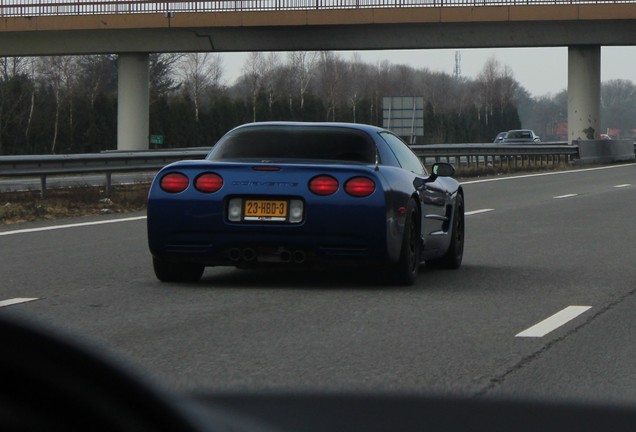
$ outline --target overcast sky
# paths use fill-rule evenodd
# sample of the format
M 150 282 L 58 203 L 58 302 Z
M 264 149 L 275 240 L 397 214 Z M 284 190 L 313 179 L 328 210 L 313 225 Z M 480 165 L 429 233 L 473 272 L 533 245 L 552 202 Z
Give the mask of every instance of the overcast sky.
M 507 66 L 512 70 L 514 78 L 535 97 L 550 94 L 555 94 L 567 88 L 567 48 L 512 48 L 488 49 L 428 50 L 359 51 L 363 61 L 374 64 L 379 61 L 387 60 L 395 64 L 405 64 L 418 68 L 423 68 L 453 74 L 455 63 L 455 51 L 461 52 L 461 73 L 463 77 L 474 78 L 479 74 L 488 58 L 493 57 L 503 66 Z M 636 47 L 603 47 L 601 53 L 601 80 L 626 79 L 636 83 Z M 247 53 L 229 53 L 222 54 L 226 80 L 230 85 L 240 75 Z M 350 51 L 344 51 L 339 53 L 346 59 L 351 59 L 354 53 Z

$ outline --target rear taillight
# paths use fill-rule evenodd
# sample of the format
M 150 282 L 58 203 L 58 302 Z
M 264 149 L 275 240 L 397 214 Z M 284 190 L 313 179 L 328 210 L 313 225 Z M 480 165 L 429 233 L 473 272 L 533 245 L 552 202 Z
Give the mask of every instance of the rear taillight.
M 325 175 L 321 175 L 311 179 L 308 186 L 311 192 L 315 194 L 323 196 L 330 195 L 334 193 L 338 190 L 339 186 L 338 181 L 334 178 L 330 176 Z
M 178 193 L 184 191 L 188 187 L 189 183 L 188 177 L 183 174 L 179 173 L 170 173 L 163 176 L 160 181 L 160 186 L 163 191 L 170 193 Z
M 355 177 L 348 180 L 345 184 L 344 188 L 347 193 L 352 196 L 357 197 L 365 197 L 371 195 L 375 190 L 375 183 L 371 179 L 364 177 Z
M 204 173 L 197 177 L 194 184 L 196 189 L 201 192 L 208 193 L 212 193 L 220 190 L 223 185 L 223 179 L 220 175 L 213 173 Z

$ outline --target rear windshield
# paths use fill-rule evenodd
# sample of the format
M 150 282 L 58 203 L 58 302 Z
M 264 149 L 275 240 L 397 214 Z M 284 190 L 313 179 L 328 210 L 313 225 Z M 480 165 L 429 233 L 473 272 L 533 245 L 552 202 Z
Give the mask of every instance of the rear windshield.
M 532 136 L 531 132 L 527 131 L 514 131 L 508 133 L 507 138 L 513 138 L 517 139 L 518 138 L 530 139 L 533 137 Z
M 210 156 L 212 160 L 262 159 L 273 160 L 290 159 L 357 162 L 370 164 L 375 162 L 376 154 L 375 144 L 367 134 L 357 130 L 335 127 L 310 127 L 266 126 L 264 127 L 250 127 L 237 130 L 224 137 L 216 146 Z

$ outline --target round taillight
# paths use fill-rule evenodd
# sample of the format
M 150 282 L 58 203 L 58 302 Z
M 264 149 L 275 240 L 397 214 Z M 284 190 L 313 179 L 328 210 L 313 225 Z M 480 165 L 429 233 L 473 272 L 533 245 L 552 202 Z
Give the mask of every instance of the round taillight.
M 197 177 L 194 184 L 196 189 L 201 192 L 208 193 L 212 193 L 218 191 L 223 185 L 223 179 L 220 175 L 213 173 L 204 173 Z
M 184 191 L 188 187 L 189 183 L 188 177 L 186 175 L 179 173 L 169 173 L 162 177 L 160 181 L 160 188 L 166 192 L 173 193 L 178 193 Z
M 373 180 L 365 177 L 355 177 L 348 180 L 345 184 L 345 191 L 350 195 L 357 197 L 365 197 L 371 195 L 375 190 L 376 185 Z
M 339 186 L 338 182 L 335 178 L 326 175 L 323 175 L 312 178 L 309 183 L 309 188 L 312 193 L 323 196 L 330 195 L 334 193 L 338 190 Z

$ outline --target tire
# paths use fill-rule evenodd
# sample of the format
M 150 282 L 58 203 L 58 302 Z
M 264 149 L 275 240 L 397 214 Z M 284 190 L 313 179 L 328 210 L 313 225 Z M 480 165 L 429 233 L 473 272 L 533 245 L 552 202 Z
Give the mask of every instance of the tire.
M 392 280 L 396 285 L 405 286 L 413 285 L 417 277 L 419 268 L 421 245 L 419 212 L 415 202 L 410 199 L 407 208 L 400 257 L 397 263 L 393 266 L 391 276 Z
M 458 269 L 461 265 L 463 259 L 464 243 L 465 226 L 464 207 L 464 203 L 462 194 L 458 193 L 456 200 L 453 218 L 453 225 L 450 234 L 451 238 L 448 250 L 446 252 L 441 258 L 426 261 L 427 265 L 435 268 Z
M 153 266 L 156 277 L 163 282 L 195 282 L 199 281 L 204 271 L 204 265 L 200 264 L 186 263 L 177 263 L 163 260 L 159 258 L 153 257 Z

